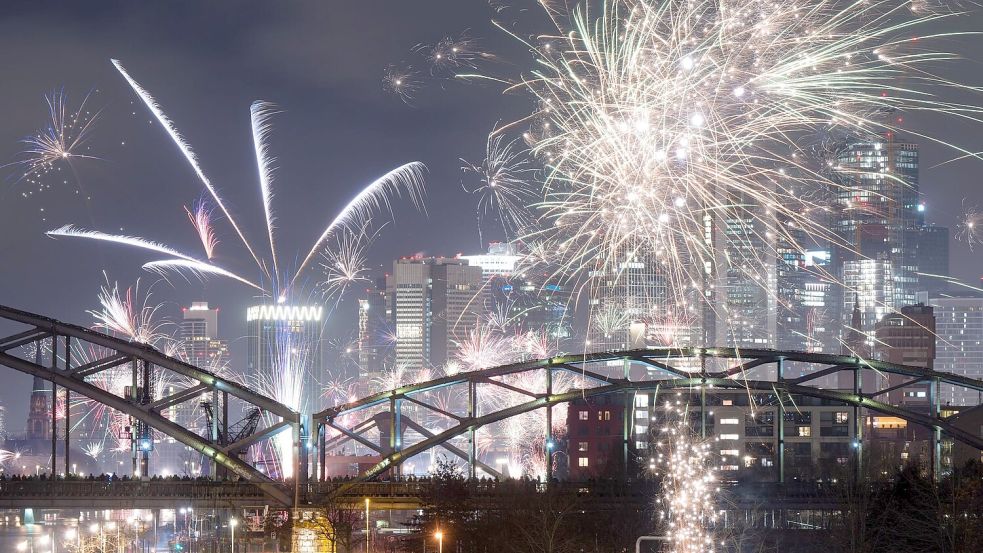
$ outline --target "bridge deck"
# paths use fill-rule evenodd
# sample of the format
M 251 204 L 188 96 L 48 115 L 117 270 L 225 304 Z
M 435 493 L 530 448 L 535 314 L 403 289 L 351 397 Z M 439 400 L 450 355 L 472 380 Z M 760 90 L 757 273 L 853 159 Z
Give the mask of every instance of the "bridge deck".
M 181 507 L 231 509 L 271 504 L 270 496 L 253 483 L 226 481 L 121 481 L 22 480 L 18 481 L 0 481 L 0 509 L 42 508 L 65 509 L 177 508 Z M 306 490 L 309 504 L 348 503 L 360 509 L 367 497 L 374 509 L 411 510 L 420 509 L 430 483 L 426 481 L 396 481 L 390 482 L 311 482 Z M 832 509 L 839 503 L 836 495 L 810 484 L 783 485 L 759 483 L 736 486 L 727 490 L 724 508 L 749 509 Z M 613 482 L 593 482 L 589 483 L 560 483 L 555 485 L 559 491 L 576 495 L 580 501 L 600 507 L 605 505 L 654 501 L 654 493 L 649 485 L 626 486 Z M 542 492 L 544 485 L 531 481 L 479 482 L 469 483 L 470 494 L 479 504 L 496 505 L 496 500 L 505 496 Z M 270 483 L 285 492 L 292 490 L 292 483 Z

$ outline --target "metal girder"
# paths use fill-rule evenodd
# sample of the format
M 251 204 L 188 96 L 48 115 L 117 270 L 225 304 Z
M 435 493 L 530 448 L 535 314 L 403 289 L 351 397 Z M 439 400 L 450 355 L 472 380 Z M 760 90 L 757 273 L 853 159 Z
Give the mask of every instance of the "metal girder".
M 0 351 L 5 351 L 12 349 L 40 340 L 48 338 L 50 334 L 35 328 L 10 336 L 0 339 Z
M 864 393 L 865 396 L 873 398 L 874 397 L 885 394 L 910 386 L 920 383 L 924 382 L 928 379 L 922 378 L 914 378 L 900 384 L 879 390 L 873 393 Z
M 103 334 L 81 326 L 61 322 L 54 319 L 4 306 L 0 306 L 0 318 L 34 326 L 38 331 L 57 336 L 69 336 L 114 350 L 121 354 L 126 354 L 206 384 L 283 418 L 299 424 L 301 415 L 282 404 L 250 390 L 244 386 L 220 377 L 211 372 L 165 355 L 152 346 L 128 341 Z
M 347 435 L 343 433 L 333 437 L 329 440 L 325 440 L 321 446 L 324 451 L 330 451 L 352 439 Z M 375 424 L 375 418 L 370 418 L 360 423 L 351 429 L 350 431 L 357 434 L 363 432 Z M 335 426 L 326 424 L 324 425 L 337 429 Z
M 727 348 L 662 348 L 664 349 L 588 354 L 515 364 L 472 373 L 466 373 L 401 388 L 330 409 L 315 416 L 330 421 L 337 415 L 380 404 L 385 400 L 456 384 L 489 382 L 490 377 L 543 369 L 581 372 L 579 365 L 616 360 L 627 360 L 655 365 L 683 378 L 636 381 L 610 378 L 592 372 L 586 376 L 608 384 L 593 388 L 577 389 L 558 394 L 542 395 L 526 392 L 532 400 L 492 413 L 460 419 L 459 424 L 386 456 L 363 475 L 363 479 L 373 478 L 417 454 L 476 428 L 527 412 L 576 399 L 615 393 L 647 391 L 654 389 L 688 389 L 712 387 L 801 395 L 836 401 L 843 404 L 898 417 L 910 422 L 945 432 L 953 438 L 983 450 L 983 438 L 962 430 L 941 419 L 916 413 L 875 400 L 864 394 L 820 389 L 802 383 L 843 370 L 872 370 L 882 373 L 905 375 L 915 379 L 901 386 L 928 379 L 983 390 L 983 381 L 916 367 L 862 359 L 845 355 L 836 355 Z M 733 379 L 733 375 L 758 366 L 786 361 L 828 365 L 823 369 L 797 379 L 755 380 Z M 690 359 L 695 358 L 745 359 L 742 365 L 726 370 L 691 377 L 692 373 L 676 369 L 662 362 L 669 359 Z
M 150 408 L 154 410 L 161 410 L 182 403 L 202 394 L 212 388 L 205 384 L 199 384 L 174 393 L 168 396 L 158 399 L 150 404 Z
M 416 431 L 427 438 L 433 437 L 435 435 L 420 424 L 407 417 L 405 420 L 408 427 Z M 456 456 L 466 461 L 469 461 L 469 455 L 452 444 L 446 442 L 440 445 Z M 475 459 L 475 464 L 480 467 L 489 474 L 497 478 L 503 478 L 503 475 L 497 470 L 483 462 Z
M 120 365 L 129 362 L 132 358 L 130 355 L 118 353 L 107 357 L 92 361 L 68 371 L 68 375 L 79 378 L 84 378 L 91 375 Z
M 223 452 L 227 453 L 239 451 L 260 441 L 268 437 L 271 437 L 290 427 L 291 423 L 288 421 L 280 421 L 280 422 L 258 431 L 247 437 L 231 444 L 219 447 Z
M 269 477 L 238 458 L 228 456 L 219 450 L 218 446 L 162 416 L 145 405 L 133 403 L 84 381 L 68 376 L 62 372 L 0 352 L 0 364 L 31 375 L 40 377 L 62 387 L 81 394 L 149 425 L 161 431 L 216 462 L 231 470 L 245 479 L 256 483 L 273 482 Z M 289 497 L 277 497 L 286 503 L 290 504 Z

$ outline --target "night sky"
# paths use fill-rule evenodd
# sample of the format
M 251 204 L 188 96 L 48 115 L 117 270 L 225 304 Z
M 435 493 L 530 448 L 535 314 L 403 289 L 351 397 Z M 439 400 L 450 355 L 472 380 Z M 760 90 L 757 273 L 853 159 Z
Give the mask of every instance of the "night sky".
M 393 167 L 418 159 L 428 165 L 426 215 L 397 203 L 395 224 L 387 227 L 369 255 L 376 264 L 418 252 L 433 254 L 475 253 L 481 249 L 475 218 L 475 198 L 461 190 L 460 158 L 481 161 L 487 132 L 499 121 L 510 121 L 529 107 L 522 97 L 503 97 L 495 88 L 431 78 L 410 107 L 382 90 L 382 76 L 388 63 L 424 63 L 412 47 L 466 31 L 493 52 L 517 52 L 513 41 L 489 23 L 495 14 L 483 0 L 334 0 L 278 2 L 46 2 L 6 0 L 0 9 L 0 165 L 17 159 L 18 140 L 46 124 L 45 92 L 64 88 L 73 105 L 91 91 L 90 106 L 103 111 L 87 151 L 101 160 L 79 160 L 67 186 L 56 176 L 45 179 L 52 188 L 26 198 L 15 167 L 0 170 L 0 303 L 87 325 L 105 272 L 125 288 L 142 276 L 141 286 L 149 287 L 158 279 L 139 270 L 142 263 L 154 259 L 141 251 L 83 241 L 46 239 L 44 231 L 69 223 L 152 238 L 195 253 L 201 249 L 182 209 L 200 196 L 203 188 L 168 136 L 110 64 L 116 57 L 157 100 L 198 154 L 201 163 L 255 243 L 263 244 L 263 222 L 249 122 L 249 104 L 256 99 L 276 102 L 284 112 L 275 118 L 270 148 L 278 160 L 275 206 L 279 220 L 281 261 L 294 265 L 341 207 L 364 186 Z M 983 162 L 967 160 L 941 165 L 955 155 L 942 147 L 923 143 L 921 184 L 929 221 L 954 227 L 963 201 L 983 207 L 980 177 Z M 221 337 L 233 339 L 244 333 L 244 309 L 254 300 L 248 288 L 215 280 L 206 286 L 154 284 L 154 297 L 170 315 L 193 300 L 205 299 L 222 309 Z M 974 151 L 983 151 L 983 125 L 907 113 L 906 126 Z M 948 39 L 944 47 L 970 58 L 939 67 L 939 73 L 969 85 L 983 85 L 983 36 Z M 6 369 L 0 399 L 7 408 L 9 431 L 22 432 L 30 378 Z M 219 264 L 255 276 L 256 270 L 229 227 L 220 224 Z M 974 284 L 983 272 L 983 260 L 963 244 L 952 242 L 951 274 Z M 948 22 L 961 30 L 983 30 L 982 12 Z M 349 330 L 352 297 L 338 313 Z M 979 94 L 943 99 L 979 103 Z

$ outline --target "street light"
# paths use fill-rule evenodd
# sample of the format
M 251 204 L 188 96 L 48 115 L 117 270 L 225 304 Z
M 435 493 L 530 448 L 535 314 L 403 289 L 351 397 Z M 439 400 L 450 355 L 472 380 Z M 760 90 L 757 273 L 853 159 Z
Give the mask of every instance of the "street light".
M 438 553 L 442 553 L 442 543 L 443 533 L 439 530 L 435 533 L 435 537 L 438 541 Z
M 369 511 L 370 507 L 370 498 L 365 498 L 365 507 L 366 529 L 366 553 L 369 553 L 370 547 L 370 541 L 371 537 L 370 528 L 370 515 Z
M 231 532 L 231 553 L 235 553 L 235 529 L 238 523 L 237 519 L 233 518 L 229 520 L 229 525 Z

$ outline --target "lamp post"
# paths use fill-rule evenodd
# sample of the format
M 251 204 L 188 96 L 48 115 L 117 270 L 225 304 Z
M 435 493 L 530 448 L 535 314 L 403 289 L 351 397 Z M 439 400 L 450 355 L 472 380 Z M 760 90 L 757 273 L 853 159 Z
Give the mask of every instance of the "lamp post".
M 365 507 L 366 529 L 366 553 L 370 553 L 370 542 L 371 538 L 370 527 L 370 498 L 365 498 Z
M 231 553 L 235 553 L 235 529 L 238 523 L 237 519 L 233 518 L 229 520 L 229 525 L 231 532 Z
M 438 553 L 442 553 L 442 543 L 443 533 L 439 530 L 435 533 L 435 537 L 438 541 Z

